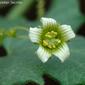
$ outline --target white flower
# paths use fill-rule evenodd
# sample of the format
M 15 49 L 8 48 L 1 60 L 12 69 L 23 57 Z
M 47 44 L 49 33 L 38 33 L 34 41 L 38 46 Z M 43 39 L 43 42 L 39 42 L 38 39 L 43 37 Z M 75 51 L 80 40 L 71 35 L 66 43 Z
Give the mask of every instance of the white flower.
M 72 30 L 71 26 L 67 25 L 59 25 L 54 19 L 50 18 L 41 18 L 42 26 L 41 25 L 38 29 L 37 27 L 33 28 L 30 27 L 29 33 L 29 37 L 32 42 L 39 44 L 39 47 L 37 51 L 37 54 L 41 61 L 44 63 L 52 56 L 50 55 L 56 55 L 54 56 L 58 57 L 63 63 L 64 61 L 70 54 L 69 49 L 66 43 L 67 41 L 75 37 L 75 35 L 73 31 Z

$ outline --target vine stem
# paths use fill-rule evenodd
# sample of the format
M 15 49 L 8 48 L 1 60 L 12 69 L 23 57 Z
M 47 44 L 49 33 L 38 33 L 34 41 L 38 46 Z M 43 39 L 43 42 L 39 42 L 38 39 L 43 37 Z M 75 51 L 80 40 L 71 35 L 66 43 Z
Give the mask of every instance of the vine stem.
M 44 15 L 45 11 L 44 5 L 45 7 L 45 1 L 43 0 L 38 0 L 38 6 L 37 4 L 38 11 L 37 9 L 38 14 L 38 18 L 40 18 Z
M 30 38 L 27 36 L 22 35 L 15 37 L 18 39 L 24 39 L 28 40 Z
M 29 32 L 29 29 L 28 28 L 17 26 L 19 27 L 15 27 L 16 30 L 22 30 L 28 32 Z M 21 39 L 29 39 L 29 37 L 25 35 L 18 35 L 20 36 L 16 36 L 16 38 Z
M 21 0 L 22 3 L 17 5 L 14 7 L 12 9 L 8 14 L 7 17 L 9 19 L 16 19 L 20 17 L 22 16 L 20 15 L 24 15 L 22 14 L 26 11 L 27 7 L 29 10 L 31 3 L 35 0 Z
M 14 29 L 19 30 L 23 30 L 28 32 L 30 30 L 28 28 L 17 26 L 18 27 L 14 27 Z

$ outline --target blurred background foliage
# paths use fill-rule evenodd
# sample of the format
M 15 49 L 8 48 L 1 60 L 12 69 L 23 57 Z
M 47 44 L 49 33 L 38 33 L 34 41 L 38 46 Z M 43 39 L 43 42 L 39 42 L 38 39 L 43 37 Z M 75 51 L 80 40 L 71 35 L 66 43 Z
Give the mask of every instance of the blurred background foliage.
M 0 0 L 0 81 L 0 85 L 85 85 L 85 40 L 83 36 L 85 36 L 85 0 Z M 51 17 L 55 19 L 61 24 L 67 24 L 71 25 L 73 29 L 77 35 L 75 39 L 69 43 L 71 54 L 70 58 L 66 60 L 63 64 L 57 59 L 55 57 L 51 58 L 48 62 L 44 64 L 38 59 L 36 54 L 35 53 L 38 47 L 30 42 L 28 38 L 24 39 L 17 38 L 13 37 L 14 35 L 14 31 L 11 33 L 12 37 L 8 36 L 3 36 L 2 32 L 3 33 L 7 33 L 14 29 L 20 27 L 29 29 L 30 26 L 34 27 L 39 25 L 40 24 L 40 18 L 43 17 Z M 17 36 L 22 35 L 27 35 L 28 33 L 22 30 L 20 32 L 18 29 Z M 1 5 L 2 2 L 7 2 L 3 4 L 2 3 Z

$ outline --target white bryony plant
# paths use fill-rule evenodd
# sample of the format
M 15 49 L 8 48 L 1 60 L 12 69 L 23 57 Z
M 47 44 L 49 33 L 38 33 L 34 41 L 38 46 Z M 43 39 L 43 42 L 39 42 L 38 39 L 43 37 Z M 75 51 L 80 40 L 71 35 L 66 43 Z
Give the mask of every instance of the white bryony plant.
M 43 18 L 45 17 L 41 18 L 42 26 L 31 28 L 33 27 L 30 27 L 29 32 L 29 37 L 32 42 L 39 44 L 39 48 L 38 48 L 37 52 L 36 52 L 41 61 L 44 63 L 53 55 L 54 55 L 60 59 L 62 63 L 63 61 L 64 63 L 64 61 L 70 54 L 69 49 L 66 43 L 67 41 L 75 37 L 75 34 L 72 30 L 71 26 L 69 25 L 61 25 L 56 22 L 57 21 L 51 18 Z

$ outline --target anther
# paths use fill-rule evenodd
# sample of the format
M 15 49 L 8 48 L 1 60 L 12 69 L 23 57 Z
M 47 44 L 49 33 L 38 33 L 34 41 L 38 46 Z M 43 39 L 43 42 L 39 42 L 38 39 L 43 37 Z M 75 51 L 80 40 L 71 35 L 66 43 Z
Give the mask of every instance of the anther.
M 61 43 L 61 40 L 57 39 L 56 40 L 56 41 L 58 44 Z
M 45 37 L 52 38 L 56 37 L 57 36 L 57 32 L 51 31 L 52 32 L 47 32 L 45 36 Z
M 55 44 L 54 46 L 53 44 L 53 48 L 56 48 Z
M 52 36 L 47 34 L 45 36 L 49 38 L 52 38 Z
M 47 47 L 51 49 L 53 47 L 51 45 L 47 45 L 49 46 Z
M 43 40 L 43 45 L 46 46 L 48 45 L 48 42 L 45 40 Z
M 57 32 L 51 31 L 52 34 L 57 35 Z

